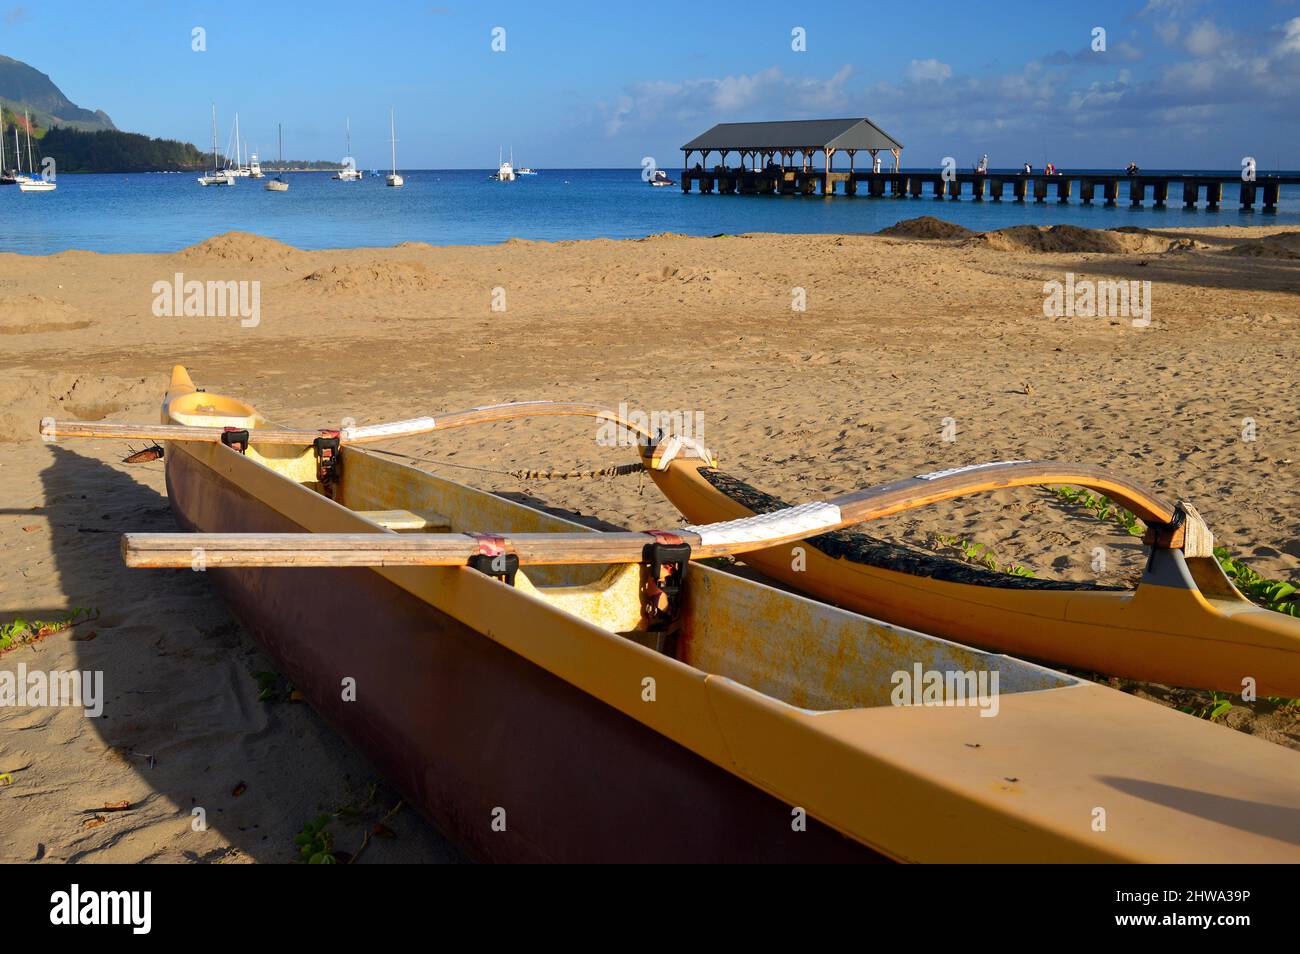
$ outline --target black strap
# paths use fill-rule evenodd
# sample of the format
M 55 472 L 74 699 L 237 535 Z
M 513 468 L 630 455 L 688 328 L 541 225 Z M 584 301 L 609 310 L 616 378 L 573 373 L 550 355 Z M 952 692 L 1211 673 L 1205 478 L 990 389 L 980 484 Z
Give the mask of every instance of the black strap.
M 247 452 L 250 437 L 248 429 L 237 429 L 230 427 L 226 427 L 221 434 L 221 443 L 238 451 L 242 454 Z

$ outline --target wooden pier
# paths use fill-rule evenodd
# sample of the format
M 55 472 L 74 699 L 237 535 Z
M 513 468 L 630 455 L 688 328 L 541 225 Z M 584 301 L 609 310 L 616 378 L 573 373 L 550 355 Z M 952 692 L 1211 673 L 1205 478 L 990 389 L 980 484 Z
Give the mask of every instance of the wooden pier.
M 683 192 L 690 192 L 694 185 L 700 193 L 755 195 L 830 195 L 958 200 L 966 196 L 975 201 L 1049 202 L 1067 203 L 1076 198 L 1081 204 L 1115 206 L 1122 201 L 1136 208 L 1149 200 L 1155 209 L 1181 202 L 1186 209 L 1202 204 L 1208 212 L 1221 208 L 1225 185 L 1240 185 L 1238 201 L 1243 210 L 1253 210 L 1259 201 L 1264 212 L 1276 212 L 1282 185 L 1300 185 L 1300 176 L 1258 176 L 1253 182 L 1244 182 L 1237 176 L 1100 173 L 998 173 L 957 172 L 948 176 L 935 170 L 878 172 L 841 170 L 773 164 L 759 169 L 714 166 L 711 170 L 698 166 L 682 170 L 679 181 Z
M 1226 185 L 1239 185 L 1237 200 L 1243 210 L 1253 210 L 1259 201 L 1264 212 L 1276 212 L 1282 185 L 1300 185 L 1300 176 L 1259 176 L 1247 183 L 1238 175 L 1128 174 L 1124 172 L 1028 172 L 903 170 L 898 166 L 903 145 L 866 118 L 718 124 L 681 147 L 684 159 L 679 185 L 686 192 L 752 195 L 853 196 L 960 200 L 966 192 L 974 201 L 1068 203 L 1077 195 L 1079 203 L 1114 206 L 1123 201 L 1140 208 L 1149 198 L 1154 208 L 1165 208 L 1172 200 L 1191 210 L 1203 201 L 1207 211 L 1220 209 Z M 892 155 L 892 171 L 881 169 L 880 153 Z M 859 153 L 870 157 L 870 169 L 856 168 Z M 848 169 L 835 169 L 836 157 L 847 156 Z M 733 167 L 728 159 L 734 152 L 740 163 Z M 709 158 L 716 152 L 720 162 L 710 165 Z

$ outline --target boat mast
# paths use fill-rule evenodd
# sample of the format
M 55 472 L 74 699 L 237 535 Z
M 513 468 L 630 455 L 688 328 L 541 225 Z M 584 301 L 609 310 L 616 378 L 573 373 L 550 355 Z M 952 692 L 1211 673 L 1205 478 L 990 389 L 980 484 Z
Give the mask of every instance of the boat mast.
M 396 176 L 395 159 L 395 116 L 393 107 L 390 107 L 390 141 L 392 149 L 392 173 Z
M 32 155 L 31 142 L 30 120 L 27 112 L 25 109 L 24 118 L 26 127 L 28 154 L 29 163 L 28 170 L 30 173 L 34 173 L 34 164 Z
M 213 163 L 213 170 L 214 174 L 219 171 L 218 160 L 218 153 L 217 124 L 215 108 L 215 103 L 211 103 L 212 127 Z
M 14 134 L 15 136 L 15 152 L 17 167 L 18 176 L 22 174 L 20 142 L 18 128 L 16 122 L 16 114 L 15 116 Z
M 239 114 L 235 113 L 235 136 L 236 158 L 236 172 L 242 167 L 242 157 L 240 135 Z

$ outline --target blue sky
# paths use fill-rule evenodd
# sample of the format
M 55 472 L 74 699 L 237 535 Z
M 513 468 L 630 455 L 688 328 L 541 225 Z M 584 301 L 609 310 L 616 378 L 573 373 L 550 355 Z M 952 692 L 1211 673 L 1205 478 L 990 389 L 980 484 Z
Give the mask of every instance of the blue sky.
M 680 162 L 679 144 L 718 121 L 867 115 L 905 144 L 904 165 L 933 167 L 949 154 L 965 166 L 986 152 L 996 167 L 1051 161 L 1064 166 L 1124 165 L 1236 168 L 1244 154 L 1257 156 L 1261 169 L 1300 166 L 1300 3 L 1290 0 L 1225 3 L 1168 0 L 1128 3 L 785 3 L 719 4 L 716 17 L 688 15 L 680 3 L 562 2 L 504 4 L 369 2 L 252 5 L 134 0 L 15 4 L 0 0 L 0 50 L 47 73 L 76 104 L 107 111 L 120 128 L 210 144 L 209 101 L 217 101 L 223 145 L 237 110 L 246 139 L 273 155 L 276 122 L 283 122 L 288 156 L 337 160 L 344 152 L 343 120 L 351 116 L 354 153 L 364 168 L 387 160 L 387 109 L 397 107 L 400 166 L 486 168 L 495 165 L 498 144 L 513 145 L 517 163 L 538 166 L 638 166 L 647 154 L 670 168 Z M 1106 29 L 1106 52 L 1091 51 L 1093 27 Z M 206 52 L 191 50 L 192 28 L 206 29 Z M 491 51 L 494 27 L 505 28 L 505 52 Z M 791 49 L 796 26 L 806 33 L 806 51 Z

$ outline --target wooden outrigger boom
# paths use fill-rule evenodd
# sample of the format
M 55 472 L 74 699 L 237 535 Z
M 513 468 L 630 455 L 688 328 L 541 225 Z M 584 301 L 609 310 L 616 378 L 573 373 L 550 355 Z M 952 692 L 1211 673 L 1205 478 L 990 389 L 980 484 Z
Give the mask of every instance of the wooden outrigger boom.
M 376 538 L 369 534 L 125 534 L 122 551 L 128 566 L 144 568 L 190 567 L 192 550 L 202 550 L 208 566 L 452 566 L 483 554 L 482 537 L 494 541 L 493 547 L 516 555 L 520 564 L 601 564 L 642 562 L 645 547 L 662 537 L 663 531 L 560 534 L 435 534 Z M 705 526 L 689 526 L 666 532 L 689 547 L 694 559 L 729 556 L 771 547 L 992 488 L 1072 483 L 1098 490 L 1126 504 L 1147 522 L 1164 527 L 1186 519 L 1185 511 L 1172 507 L 1136 484 L 1094 469 L 1048 462 L 1018 461 L 989 464 L 920 476 L 769 513 Z

